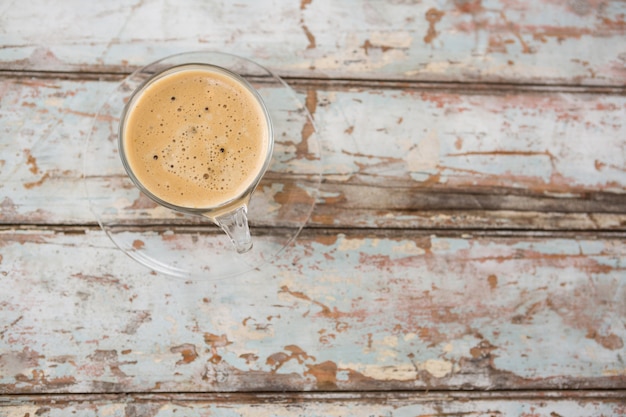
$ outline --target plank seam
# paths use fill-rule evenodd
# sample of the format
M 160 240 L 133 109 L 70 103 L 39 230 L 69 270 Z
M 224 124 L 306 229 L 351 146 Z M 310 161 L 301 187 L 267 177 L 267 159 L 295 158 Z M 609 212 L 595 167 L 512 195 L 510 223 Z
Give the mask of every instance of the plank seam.
M 298 77 L 280 74 L 280 71 L 275 72 L 288 83 L 293 86 L 308 87 L 316 87 L 320 89 L 337 88 L 367 88 L 404 89 L 448 91 L 458 93 L 505 93 L 513 91 L 520 92 L 590 94 L 615 95 L 622 96 L 626 95 L 626 85 L 610 84 L 605 85 L 554 83 L 527 83 L 480 81 L 448 81 L 414 80 L 376 79 L 354 77 L 348 78 Z M 108 71 L 62 71 L 38 70 L 0 69 L 0 77 L 76 80 L 83 81 L 120 81 L 139 67 L 130 70 Z

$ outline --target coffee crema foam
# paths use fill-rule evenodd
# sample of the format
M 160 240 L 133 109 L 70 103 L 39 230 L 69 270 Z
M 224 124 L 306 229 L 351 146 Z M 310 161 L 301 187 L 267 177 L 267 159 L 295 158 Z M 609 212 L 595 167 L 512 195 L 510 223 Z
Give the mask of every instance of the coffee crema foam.
M 162 200 L 173 205 L 190 208 L 206 208 L 215 207 L 238 197 L 249 188 L 263 168 L 268 153 L 269 129 L 263 108 L 253 93 L 235 79 L 209 68 L 205 69 L 182 69 L 155 80 L 142 91 L 128 111 L 123 133 L 123 144 L 127 162 L 139 182 L 150 192 Z

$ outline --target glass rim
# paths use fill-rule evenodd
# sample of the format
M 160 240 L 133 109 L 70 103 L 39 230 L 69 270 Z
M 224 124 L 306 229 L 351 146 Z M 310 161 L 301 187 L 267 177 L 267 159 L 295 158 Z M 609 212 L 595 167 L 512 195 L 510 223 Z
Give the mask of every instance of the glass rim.
M 120 120 L 118 135 L 118 151 L 125 170 L 132 181 L 141 192 L 160 205 L 176 211 L 199 214 L 205 214 L 213 212 L 225 212 L 232 207 L 236 207 L 241 200 L 246 200 L 254 191 L 269 167 L 272 158 L 274 143 L 274 135 L 271 117 L 263 99 L 255 88 L 242 76 L 233 71 L 214 64 L 198 62 L 190 62 L 167 67 L 151 75 L 133 91 L 123 109 Z M 124 134 L 127 118 L 130 110 L 142 93 L 153 83 L 166 76 L 182 71 L 194 69 L 208 69 L 214 72 L 221 73 L 233 79 L 242 85 L 255 98 L 261 109 L 266 121 L 268 137 L 268 143 L 266 149 L 266 156 L 261 168 L 248 187 L 236 196 L 217 205 L 206 207 L 190 207 L 173 204 L 157 196 L 146 188 L 135 175 L 128 162 L 124 148 Z

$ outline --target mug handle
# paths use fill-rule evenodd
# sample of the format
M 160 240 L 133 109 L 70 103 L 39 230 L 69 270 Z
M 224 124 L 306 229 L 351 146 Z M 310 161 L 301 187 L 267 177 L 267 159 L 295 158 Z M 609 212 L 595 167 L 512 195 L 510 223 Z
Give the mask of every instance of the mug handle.
M 238 253 L 242 254 L 248 252 L 253 246 L 248 223 L 247 214 L 247 206 L 245 203 L 233 210 L 215 217 L 214 221 L 229 237 Z

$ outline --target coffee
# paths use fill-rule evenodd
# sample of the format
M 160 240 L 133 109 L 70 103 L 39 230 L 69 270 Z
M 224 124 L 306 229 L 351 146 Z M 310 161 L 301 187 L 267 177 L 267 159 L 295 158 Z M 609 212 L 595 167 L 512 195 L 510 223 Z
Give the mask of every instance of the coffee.
M 194 64 L 176 68 L 153 80 L 135 95 L 129 104 L 121 127 L 122 153 L 126 160 L 127 168 L 144 189 L 166 203 L 183 208 L 199 209 L 216 207 L 243 196 L 255 184 L 266 165 L 271 147 L 271 129 L 262 103 L 253 90 L 241 79 L 227 71 L 207 65 Z

